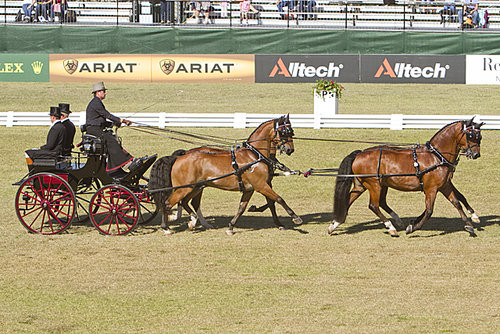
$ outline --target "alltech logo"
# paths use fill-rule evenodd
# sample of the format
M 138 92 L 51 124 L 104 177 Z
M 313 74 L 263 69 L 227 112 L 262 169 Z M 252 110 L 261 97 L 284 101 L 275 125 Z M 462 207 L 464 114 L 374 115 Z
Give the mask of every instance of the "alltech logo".
M 256 82 L 290 83 L 297 82 L 314 82 L 319 79 L 325 78 L 345 82 L 359 82 L 359 56 L 355 55 L 260 55 L 256 55 L 256 73 Z
M 336 65 L 333 61 L 327 64 L 329 65 L 313 66 L 309 66 L 302 62 L 290 62 L 287 67 L 283 61 L 282 58 L 278 58 L 277 62 L 269 74 L 270 78 L 281 75 L 285 77 L 290 78 L 304 77 L 311 78 L 315 77 L 322 78 L 338 78 L 340 74 L 341 69 L 343 69 L 343 64 Z
M 378 78 L 384 75 L 388 76 L 392 78 L 436 78 L 440 78 L 444 79 L 446 77 L 446 73 L 450 68 L 449 64 L 443 66 L 439 63 L 435 63 L 434 66 L 422 67 L 412 65 L 414 64 L 401 62 L 391 65 L 386 57 L 373 77 Z
M 397 56 L 378 56 L 366 55 L 361 58 L 362 69 L 361 78 L 361 82 L 386 83 L 464 83 L 465 79 L 465 58 L 462 56 L 429 56 L 425 55 L 417 56 L 409 56 L 405 55 Z

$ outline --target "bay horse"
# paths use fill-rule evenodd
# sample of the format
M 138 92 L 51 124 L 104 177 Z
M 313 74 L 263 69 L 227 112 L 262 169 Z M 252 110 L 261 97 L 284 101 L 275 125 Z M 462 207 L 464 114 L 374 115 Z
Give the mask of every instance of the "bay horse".
M 418 218 L 407 226 L 405 233 L 409 234 L 421 228 L 432 215 L 437 192 L 441 192 L 452 204 L 458 211 L 465 225 L 465 230 L 474 236 L 474 228 L 465 214 L 460 203 L 461 201 L 473 216 L 476 223 L 479 219 L 467 202 L 465 198 L 454 186 L 451 181 L 455 169 L 458 163 L 459 154 L 463 151 L 468 159 L 476 159 L 480 157 L 480 145 L 482 137 L 480 127 L 485 123 L 475 123 L 472 119 L 453 122 L 443 127 L 424 145 L 420 145 L 409 148 L 390 146 L 378 146 L 369 148 L 362 151 L 356 150 L 344 158 L 339 168 L 339 175 L 350 175 L 337 178 L 335 187 L 333 220 L 327 231 L 332 234 L 339 225 L 345 222 L 350 207 L 353 203 L 367 188 L 370 195 L 369 208 L 383 221 L 391 236 L 398 236 L 396 229 L 390 220 L 385 217 L 380 210 L 380 206 L 394 218 L 397 226 L 403 228 L 402 223 L 398 215 L 386 204 L 386 196 L 389 187 L 402 191 L 423 191 L 425 195 L 425 210 Z
M 155 202 L 162 212 L 162 221 L 161 226 L 167 235 L 173 233 L 169 228 L 169 213 L 175 204 L 181 203 L 191 216 L 191 224 L 195 223 L 198 217 L 194 211 L 186 204 L 191 199 L 199 198 L 204 187 L 208 186 L 230 191 L 241 191 L 242 195 L 236 215 L 232 218 L 226 233 L 232 236 L 234 226 L 245 210 L 255 190 L 265 196 L 271 202 L 280 204 L 292 218 L 294 224 L 301 224 L 302 220 L 270 186 L 268 182 L 270 171 L 273 167 L 269 157 L 276 154 L 278 150 L 290 155 L 294 152 L 293 137 L 294 133 L 290 122 L 289 115 L 264 122 L 257 127 L 242 146 L 229 151 L 202 147 L 161 158 L 152 166 L 149 184 L 149 190 L 166 189 L 158 192 L 153 192 Z M 282 228 L 281 224 L 273 212 L 273 218 L 276 225 Z

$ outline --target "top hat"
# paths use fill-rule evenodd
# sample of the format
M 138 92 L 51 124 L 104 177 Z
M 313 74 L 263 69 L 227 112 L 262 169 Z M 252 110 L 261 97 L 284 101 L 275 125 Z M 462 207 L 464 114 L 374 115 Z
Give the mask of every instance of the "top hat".
M 106 91 L 106 89 L 103 82 L 97 82 L 92 85 L 92 93 L 94 93 L 98 91 Z
M 51 116 L 55 116 L 56 118 L 60 118 L 61 114 L 60 109 L 61 108 L 52 106 L 50 107 L 50 111 L 49 115 Z
M 59 103 L 59 106 L 60 112 L 68 115 L 73 112 L 70 109 L 70 104 L 63 103 Z

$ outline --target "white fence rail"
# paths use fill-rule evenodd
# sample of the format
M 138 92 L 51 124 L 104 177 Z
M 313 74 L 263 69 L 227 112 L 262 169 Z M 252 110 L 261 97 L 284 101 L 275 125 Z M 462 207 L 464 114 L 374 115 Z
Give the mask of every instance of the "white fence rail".
M 453 121 L 471 118 L 474 115 L 405 115 L 401 114 L 379 115 L 354 115 L 340 114 L 328 116 L 323 116 L 316 114 L 291 114 L 290 118 L 294 128 L 374 128 L 398 130 L 407 129 L 438 129 Z M 267 120 L 281 116 L 280 114 L 219 113 L 140 113 L 132 116 L 116 113 L 117 116 L 129 119 L 136 123 L 161 127 L 220 127 L 243 128 L 253 128 Z M 0 112 L 0 126 L 10 127 L 15 126 L 46 126 L 51 124 L 47 112 L 9 112 Z M 486 122 L 482 129 L 489 129 L 500 130 L 500 116 L 492 116 L 476 115 L 475 121 Z M 70 117 L 77 126 L 85 124 L 85 112 L 75 112 Z

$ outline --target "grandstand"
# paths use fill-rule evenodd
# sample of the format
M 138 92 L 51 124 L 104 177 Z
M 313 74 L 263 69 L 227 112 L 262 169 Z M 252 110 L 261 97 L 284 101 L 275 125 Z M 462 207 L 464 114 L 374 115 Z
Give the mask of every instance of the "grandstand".
M 284 7 L 284 13 L 279 13 L 275 0 L 256 0 L 251 2 L 260 14 L 250 14 L 250 27 L 302 29 L 380 29 L 425 30 L 457 30 L 459 26 L 456 15 L 447 15 L 443 24 L 439 13 L 446 2 L 434 1 L 397 1 L 392 5 L 385 5 L 383 0 L 344 1 L 316 0 L 316 5 L 310 13 L 299 11 L 298 0 L 293 8 Z M 76 13 L 76 22 L 64 24 L 83 25 L 130 25 L 159 26 L 159 1 L 141 1 L 137 0 L 129 1 L 117 0 L 115 1 L 68 1 L 68 9 Z M 199 24 L 193 17 L 192 7 L 188 1 L 175 1 L 175 20 L 173 24 L 163 25 L 167 28 L 174 26 L 195 27 L 240 28 L 239 15 L 239 1 L 229 2 L 228 17 L 222 17 L 220 2 L 213 1 L 210 16 L 210 24 Z M 487 11 L 489 20 L 488 25 L 474 30 L 481 31 L 500 30 L 500 3 L 496 1 L 481 1 L 480 6 L 480 11 Z M 28 24 L 23 22 L 16 22 L 16 16 L 21 9 L 23 1 L 3 0 L 0 4 L 0 22 L 7 24 Z

